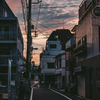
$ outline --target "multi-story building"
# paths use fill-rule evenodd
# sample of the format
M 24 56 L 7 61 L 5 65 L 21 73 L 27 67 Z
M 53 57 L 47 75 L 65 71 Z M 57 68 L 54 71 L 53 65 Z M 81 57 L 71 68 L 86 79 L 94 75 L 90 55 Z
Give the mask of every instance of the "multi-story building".
M 76 56 L 77 60 L 77 66 L 78 67 L 74 68 L 74 72 L 76 73 L 77 77 L 77 91 L 78 95 L 79 95 L 95 100 L 100 100 L 100 81 L 100 48 L 100 7 L 99 0 L 83 0 L 80 6 L 79 7 L 79 23 L 77 28 L 76 29 L 76 48 L 74 50 L 74 56 Z
M 66 41 L 68 41 L 71 37 L 72 35 L 68 29 L 59 29 L 57 30 L 52 32 L 46 43 L 46 50 L 43 51 L 43 55 L 42 55 L 41 59 L 40 63 L 41 61 L 40 68 L 43 68 L 41 69 L 42 79 L 43 81 L 48 83 L 56 81 L 55 80 L 55 73 L 54 75 L 55 71 L 55 67 L 54 65 L 55 61 L 54 57 L 57 55 L 66 52 L 64 51 L 65 49 L 65 45 Z
M 63 54 L 57 54 L 59 55 L 55 56 L 55 73 L 54 71 L 55 77 L 55 87 L 59 89 L 61 88 L 65 88 L 65 53 L 61 53 Z
M 69 41 L 68 40 L 66 44 L 65 57 L 65 61 L 66 71 L 65 75 L 66 73 L 66 91 L 71 92 L 69 93 L 74 92 L 76 92 L 71 90 L 74 88 L 75 84 L 76 84 L 75 79 L 74 69 L 76 64 L 75 65 L 76 60 L 75 62 L 75 57 L 73 57 L 73 49 L 75 48 L 76 44 L 76 35 L 75 33 Z
M 13 85 L 19 85 L 19 83 L 21 79 L 21 73 L 23 70 L 23 48 L 24 50 L 23 44 L 24 46 L 23 41 L 23 39 L 21 31 L 19 25 L 17 17 L 15 17 L 15 16 L 7 4 L 5 0 L 0 0 L 0 81 L 1 81 L 3 85 L 8 85 L 8 59 L 12 60 L 11 69 L 11 80 L 13 83 Z

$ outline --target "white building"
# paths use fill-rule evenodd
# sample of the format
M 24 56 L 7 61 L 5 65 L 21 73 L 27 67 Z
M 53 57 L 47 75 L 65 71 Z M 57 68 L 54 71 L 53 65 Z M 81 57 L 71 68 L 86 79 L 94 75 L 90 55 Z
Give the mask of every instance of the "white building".
M 42 76 L 42 80 L 45 82 L 47 82 L 47 84 L 51 82 L 54 83 L 55 81 L 55 73 L 54 75 L 55 71 L 55 61 L 54 57 L 57 55 L 66 52 L 64 51 L 65 47 L 66 40 L 67 42 L 72 35 L 69 30 L 61 29 L 62 30 L 57 30 L 52 32 L 46 43 L 46 50 L 43 51 L 43 56 L 41 58 L 40 68 L 42 68 L 41 71 Z

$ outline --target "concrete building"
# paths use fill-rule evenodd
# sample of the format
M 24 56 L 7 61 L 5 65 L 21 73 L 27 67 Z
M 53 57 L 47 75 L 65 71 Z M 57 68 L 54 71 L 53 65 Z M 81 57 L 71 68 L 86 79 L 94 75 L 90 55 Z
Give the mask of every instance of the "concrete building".
M 74 83 L 74 79 L 75 77 L 73 71 L 74 73 L 75 61 L 75 57 L 73 57 L 73 49 L 75 48 L 76 44 L 76 34 L 74 34 L 70 40 L 66 42 L 66 46 L 65 55 L 65 61 L 66 71 L 65 75 L 66 73 L 66 88 L 67 86 L 70 90 L 71 85 Z
M 55 77 L 55 82 L 56 88 L 60 89 L 61 88 L 65 88 L 65 53 L 61 53 L 63 54 L 57 54 L 59 55 L 55 56 L 55 73 L 54 71 Z
M 1 81 L 3 85 L 8 85 L 8 59 L 11 59 L 12 60 L 11 73 L 11 80 L 16 87 L 17 84 L 18 86 L 21 79 L 21 73 L 23 70 L 23 51 L 24 47 L 22 34 L 20 29 L 17 17 L 15 17 L 15 16 L 7 4 L 5 0 L 0 0 L 0 81 Z
M 47 82 L 47 84 L 51 82 L 53 82 L 54 84 L 55 78 L 55 73 L 54 75 L 55 71 L 55 67 L 54 63 L 55 65 L 55 61 L 54 57 L 57 55 L 66 52 L 64 51 L 65 49 L 65 45 L 66 41 L 68 41 L 71 37 L 72 35 L 68 29 L 59 29 L 57 30 L 52 32 L 46 43 L 46 50 L 43 51 L 43 54 L 41 58 L 40 68 L 43 68 L 41 69 L 42 79 L 40 79 L 44 81 L 42 82 Z
M 76 48 L 74 50 L 74 56 L 76 56 L 77 60 L 77 66 L 78 67 L 74 68 L 74 72 L 76 73 L 77 77 L 77 91 L 78 95 L 83 96 L 89 98 L 93 100 L 100 100 L 100 89 L 99 91 L 100 83 L 99 85 L 100 79 L 100 46 L 100 7 L 99 0 L 83 0 L 80 6 L 79 7 L 79 23 L 77 28 L 76 29 Z

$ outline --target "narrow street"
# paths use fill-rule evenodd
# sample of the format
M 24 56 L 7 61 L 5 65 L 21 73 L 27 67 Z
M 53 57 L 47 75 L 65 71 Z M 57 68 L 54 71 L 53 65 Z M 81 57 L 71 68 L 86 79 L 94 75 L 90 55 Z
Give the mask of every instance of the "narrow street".
M 70 100 L 72 99 L 68 99 L 50 90 L 46 88 L 36 87 L 34 87 L 33 90 L 33 99 L 31 100 Z
M 50 89 L 46 87 L 46 89 L 44 86 L 40 86 L 38 81 L 34 81 L 34 83 L 33 81 L 31 87 L 32 85 L 31 89 L 32 87 L 31 92 L 31 96 L 30 100 L 91 100 L 77 95 L 69 94 L 65 92 L 59 92 L 51 88 Z

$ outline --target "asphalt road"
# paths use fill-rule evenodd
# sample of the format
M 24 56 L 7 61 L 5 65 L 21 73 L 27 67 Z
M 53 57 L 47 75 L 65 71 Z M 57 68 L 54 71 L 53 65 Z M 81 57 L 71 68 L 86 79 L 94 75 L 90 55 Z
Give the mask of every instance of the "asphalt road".
M 50 90 L 46 88 L 36 87 L 34 87 L 33 90 L 33 99 L 31 100 L 70 100 L 66 98 Z

